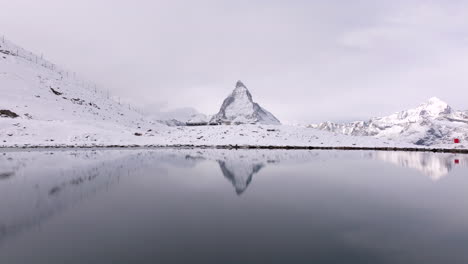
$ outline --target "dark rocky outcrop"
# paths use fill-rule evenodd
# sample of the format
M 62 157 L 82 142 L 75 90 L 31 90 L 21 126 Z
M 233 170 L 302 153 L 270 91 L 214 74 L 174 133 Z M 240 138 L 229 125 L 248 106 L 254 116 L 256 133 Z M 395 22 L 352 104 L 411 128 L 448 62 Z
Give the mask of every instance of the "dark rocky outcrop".
M 3 109 L 5 110 L 0 110 L 0 117 L 12 118 L 16 118 L 20 116 L 14 112 L 13 112 L 9 110 Z

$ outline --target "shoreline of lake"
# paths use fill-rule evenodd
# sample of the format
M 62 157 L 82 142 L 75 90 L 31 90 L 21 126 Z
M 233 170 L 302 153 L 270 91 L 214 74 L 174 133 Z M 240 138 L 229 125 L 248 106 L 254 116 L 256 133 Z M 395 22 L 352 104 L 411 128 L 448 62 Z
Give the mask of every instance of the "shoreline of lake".
M 468 149 L 455 149 L 441 148 L 419 147 L 370 147 L 348 146 L 311 146 L 267 145 L 194 145 L 188 144 L 190 145 L 28 145 L 8 147 L 0 147 L 0 150 L 6 150 L 13 149 L 17 150 L 40 149 L 230 149 L 234 150 L 241 149 L 252 149 L 275 150 L 355 150 L 378 151 L 393 151 L 416 152 L 448 153 L 468 154 Z

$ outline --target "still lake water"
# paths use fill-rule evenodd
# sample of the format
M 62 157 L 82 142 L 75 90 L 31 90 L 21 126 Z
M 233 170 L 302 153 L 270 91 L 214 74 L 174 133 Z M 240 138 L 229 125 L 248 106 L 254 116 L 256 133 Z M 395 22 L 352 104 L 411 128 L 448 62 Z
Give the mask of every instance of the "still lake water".
M 10 264 L 23 263 L 48 264 L 81 263 L 377 263 L 468 263 L 468 155 L 403 152 L 268 150 L 234 150 L 174 149 L 156 150 L 134 149 L 130 150 L 41 150 L 26 152 L 7 150 L 0 151 L 0 263 Z

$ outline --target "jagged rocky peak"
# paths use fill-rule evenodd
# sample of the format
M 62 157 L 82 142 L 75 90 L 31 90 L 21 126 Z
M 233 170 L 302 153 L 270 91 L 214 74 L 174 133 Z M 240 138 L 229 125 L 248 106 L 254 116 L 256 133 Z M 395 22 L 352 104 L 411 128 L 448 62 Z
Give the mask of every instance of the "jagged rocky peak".
M 242 81 L 238 80 L 240 81 L 237 81 L 236 86 L 236 88 L 243 88 L 247 89 L 247 88 Z
M 251 103 L 253 103 L 253 101 L 252 96 L 250 92 L 247 88 L 242 81 L 238 80 L 236 84 L 236 88 L 233 91 L 231 95 L 237 102 L 238 103 L 242 103 L 243 100 L 245 100 Z
M 277 125 L 281 124 L 279 120 L 269 112 L 253 101 L 252 95 L 246 86 L 242 81 L 238 81 L 234 90 L 224 101 L 218 113 L 211 119 L 210 123 L 229 124 L 258 124 Z

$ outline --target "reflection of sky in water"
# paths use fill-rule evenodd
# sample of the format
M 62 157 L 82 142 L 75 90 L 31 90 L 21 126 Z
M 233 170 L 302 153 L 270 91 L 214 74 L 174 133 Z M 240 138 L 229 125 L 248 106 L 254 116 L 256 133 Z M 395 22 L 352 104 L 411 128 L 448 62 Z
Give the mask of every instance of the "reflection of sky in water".
M 294 262 L 401 263 L 417 262 L 432 263 L 465 263 L 468 259 L 465 246 L 468 241 L 468 213 L 466 209 L 468 180 L 466 167 L 468 156 L 414 152 L 320 151 L 195 150 L 167 150 L 60 151 L 6 152 L 0 154 L 0 263 L 70 263 L 131 263 L 142 259 L 144 263 L 205 262 L 290 263 Z M 61 247 L 60 255 L 54 250 Z

